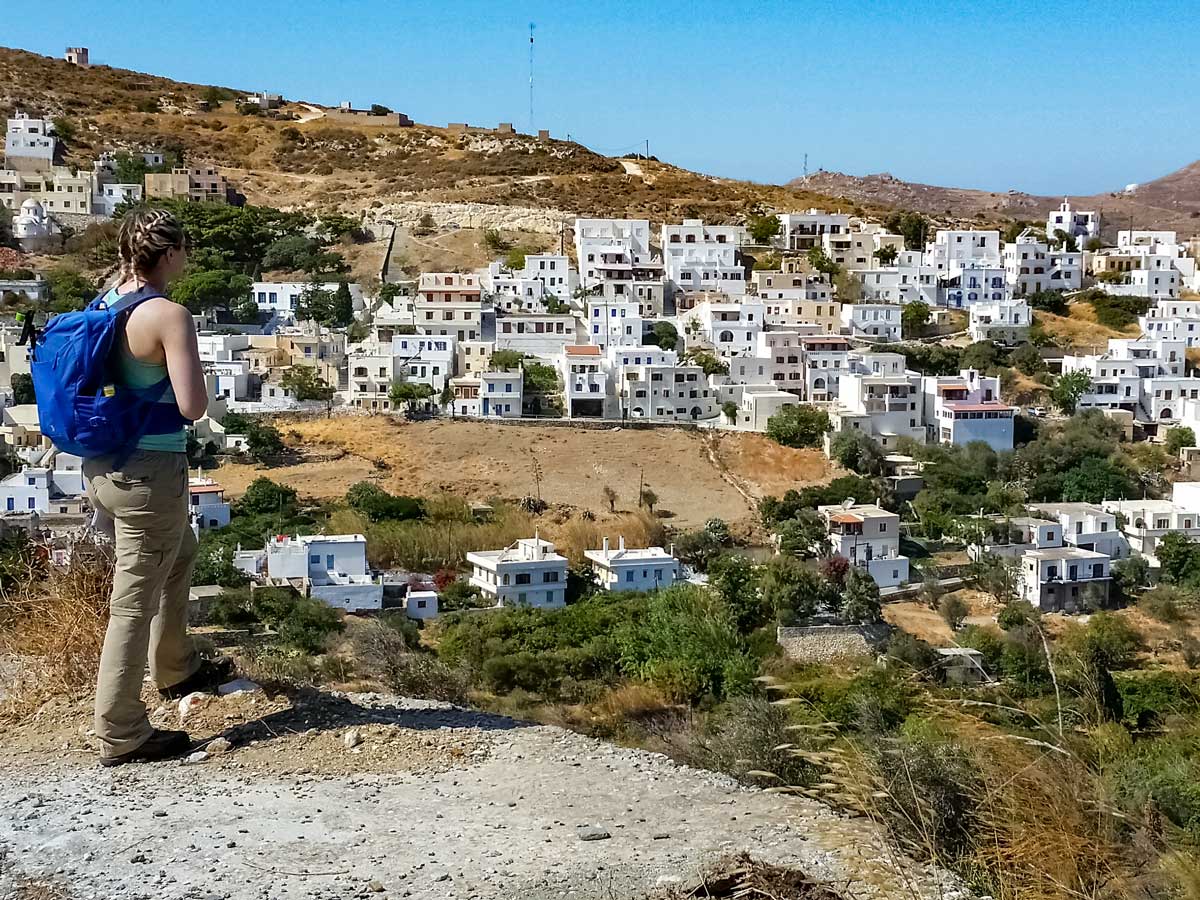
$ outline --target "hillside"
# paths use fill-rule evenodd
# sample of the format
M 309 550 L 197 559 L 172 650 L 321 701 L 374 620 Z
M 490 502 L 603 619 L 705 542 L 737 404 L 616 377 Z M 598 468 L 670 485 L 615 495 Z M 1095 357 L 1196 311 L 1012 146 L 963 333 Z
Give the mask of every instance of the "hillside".
M 996 192 L 938 186 L 903 181 L 887 173 L 857 176 L 823 170 L 787 183 L 788 187 L 850 198 L 858 203 L 915 209 L 936 217 L 980 224 L 998 224 L 1012 219 L 1044 220 L 1047 213 L 1061 204 L 1062 196 L 1038 196 L 1018 191 Z M 1200 160 L 1175 172 L 1138 186 L 1134 193 L 1114 192 L 1087 196 L 1073 195 L 1068 199 L 1080 209 L 1099 209 L 1103 214 L 1105 235 L 1111 239 L 1119 228 L 1128 228 L 1131 217 L 1135 228 L 1158 228 L 1175 230 L 1185 237 L 1200 233 Z
M 463 135 L 423 124 L 410 128 L 331 123 L 321 107 L 297 101 L 283 106 L 284 119 L 240 115 L 229 101 L 209 113 L 195 107 L 210 88 L 103 66 L 83 70 L 61 61 L 20 50 L 0 48 L 0 116 L 21 108 L 35 114 L 69 119 L 74 135 L 67 148 L 69 162 L 85 165 L 104 149 L 155 146 L 180 151 L 190 160 L 211 162 L 225 169 L 251 201 L 280 206 L 336 207 L 348 212 L 370 208 L 377 218 L 411 219 L 413 203 L 498 206 L 519 209 L 511 227 L 557 232 L 557 221 L 577 214 L 645 217 L 658 221 L 698 216 L 721 222 L 736 218 L 755 204 L 793 208 L 816 205 L 849 207 L 848 201 L 791 188 L 712 178 L 652 160 L 628 167 L 573 142 L 480 130 Z M 539 211 L 545 211 L 545 222 L 527 222 Z M 227 90 L 229 98 L 243 93 Z

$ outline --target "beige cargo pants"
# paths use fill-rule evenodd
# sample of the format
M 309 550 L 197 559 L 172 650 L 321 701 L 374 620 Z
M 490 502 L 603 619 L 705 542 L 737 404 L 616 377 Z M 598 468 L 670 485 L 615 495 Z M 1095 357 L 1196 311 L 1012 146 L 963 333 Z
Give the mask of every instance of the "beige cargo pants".
M 146 663 L 158 688 L 170 687 L 193 675 L 201 662 L 186 629 L 189 591 L 197 544 L 189 522 L 188 471 L 185 453 L 138 450 L 117 470 L 106 459 L 84 460 L 83 467 L 91 503 L 115 521 L 115 570 L 110 605 L 110 616 L 101 656 L 95 702 L 95 731 L 104 757 L 119 756 L 137 749 L 153 733 L 141 695 Z

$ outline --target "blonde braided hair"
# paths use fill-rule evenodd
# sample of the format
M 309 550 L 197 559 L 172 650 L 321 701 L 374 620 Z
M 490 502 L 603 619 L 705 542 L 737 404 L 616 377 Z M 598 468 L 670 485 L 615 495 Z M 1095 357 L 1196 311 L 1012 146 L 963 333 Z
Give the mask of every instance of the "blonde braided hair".
M 185 234 L 179 222 L 165 209 L 150 207 L 141 207 L 129 212 L 123 219 L 119 233 L 118 246 L 120 265 L 120 276 L 122 280 L 143 280 L 156 266 L 167 251 L 185 246 Z

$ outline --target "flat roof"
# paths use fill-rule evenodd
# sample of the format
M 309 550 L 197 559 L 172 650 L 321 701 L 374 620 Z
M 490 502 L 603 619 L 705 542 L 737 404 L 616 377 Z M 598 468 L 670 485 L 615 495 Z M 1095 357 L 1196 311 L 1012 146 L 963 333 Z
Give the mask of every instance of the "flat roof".
M 1082 549 L 1071 546 L 1030 550 L 1023 555 L 1039 559 L 1109 559 L 1108 555 L 1100 552 Z
M 945 407 L 953 411 L 1011 411 L 1017 408 L 998 402 L 965 403 L 953 402 L 946 402 Z

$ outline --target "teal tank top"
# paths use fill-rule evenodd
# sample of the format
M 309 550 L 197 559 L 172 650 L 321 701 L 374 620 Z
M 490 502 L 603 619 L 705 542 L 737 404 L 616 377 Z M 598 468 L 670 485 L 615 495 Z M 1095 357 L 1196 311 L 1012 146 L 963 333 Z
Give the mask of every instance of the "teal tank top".
M 169 376 L 165 365 L 147 363 L 137 359 L 130 354 L 126 343 L 122 340 L 117 352 L 115 379 L 119 386 L 138 388 L 147 388 Z M 137 443 L 137 449 L 167 452 L 185 452 L 187 443 L 186 429 L 182 427 L 177 431 L 163 434 L 145 435 Z M 172 389 L 169 385 L 158 402 L 176 405 L 176 400 Z M 113 287 L 104 298 L 110 304 L 115 302 L 121 297 Z

